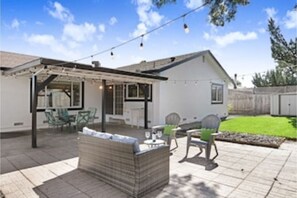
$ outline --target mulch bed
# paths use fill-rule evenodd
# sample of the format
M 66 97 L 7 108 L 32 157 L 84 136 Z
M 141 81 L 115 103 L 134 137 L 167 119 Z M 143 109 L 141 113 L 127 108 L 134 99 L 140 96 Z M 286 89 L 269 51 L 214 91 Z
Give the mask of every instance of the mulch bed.
M 279 148 L 281 144 L 285 141 L 285 138 L 281 137 L 270 136 L 260 135 L 256 135 L 244 133 L 237 133 L 223 132 L 218 136 L 217 136 L 216 140 L 219 140 L 224 141 L 237 143 L 244 144 L 252 145 L 269 147 L 274 148 Z

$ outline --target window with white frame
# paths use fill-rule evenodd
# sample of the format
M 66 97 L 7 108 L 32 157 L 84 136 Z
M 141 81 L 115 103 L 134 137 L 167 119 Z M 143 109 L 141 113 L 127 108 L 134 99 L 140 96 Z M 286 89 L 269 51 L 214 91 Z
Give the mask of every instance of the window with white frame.
M 139 101 L 144 100 L 144 90 L 140 88 L 140 85 L 138 84 L 127 84 L 126 87 L 126 95 L 125 100 L 128 101 L 132 101 L 134 100 Z M 148 99 L 149 101 L 153 100 L 151 98 L 151 91 L 152 89 L 150 84 L 148 87 Z
M 60 107 L 74 109 L 81 108 L 83 107 L 82 100 L 83 100 L 82 87 L 83 86 L 82 82 L 62 81 L 52 81 L 51 83 L 46 86 L 43 90 L 38 93 L 38 97 L 37 106 L 38 109 L 55 108 Z
M 221 84 L 215 84 L 214 82 L 211 86 L 211 103 L 214 104 L 223 104 L 223 85 Z

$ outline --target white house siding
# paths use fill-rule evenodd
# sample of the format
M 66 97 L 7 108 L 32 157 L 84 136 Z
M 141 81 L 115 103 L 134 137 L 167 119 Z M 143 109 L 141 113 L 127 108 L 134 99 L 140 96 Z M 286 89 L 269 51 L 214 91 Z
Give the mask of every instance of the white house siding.
M 5 77 L 1 75 L 1 102 L 0 100 L 1 108 L 1 132 L 11 131 L 18 130 L 30 129 L 31 125 L 30 102 L 30 79 L 26 78 L 22 78 L 20 77 L 16 79 L 13 77 Z M 15 126 L 16 123 L 19 123 L 20 125 Z M 37 124 L 40 125 L 40 123 Z
M 0 103 L 1 107 L 0 124 L 0 132 L 13 132 L 23 130 L 31 130 L 31 123 L 30 102 L 30 79 L 27 77 L 17 77 L 19 78 L 1 76 L 1 92 Z M 101 112 L 101 93 L 97 86 L 86 82 L 85 87 L 84 108 L 92 107 L 96 107 L 98 110 L 96 116 L 101 118 L 100 114 Z M 44 128 L 48 127 L 48 124 L 43 122 L 46 120 L 44 112 L 37 112 L 37 128 Z M 70 114 L 74 114 L 78 111 L 70 111 Z
M 182 119 L 182 123 L 187 123 L 201 120 L 205 116 L 208 114 L 216 114 L 221 117 L 227 116 L 227 96 L 228 86 L 217 70 L 217 66 L 213 66 L 207 58 L 203 61 L 203 57 L 200 57 L 164 71 L 159 75 L 169 77 L 168 81 L 160 83 L 160 99 L 158 115 L 159 113 L 159 124 L 165 123 L 165 118 L 169 113 L 174 112 L 178 113 Z M 213 83 L 224 84 L 223 104 L 211 104 L 211 84 Z

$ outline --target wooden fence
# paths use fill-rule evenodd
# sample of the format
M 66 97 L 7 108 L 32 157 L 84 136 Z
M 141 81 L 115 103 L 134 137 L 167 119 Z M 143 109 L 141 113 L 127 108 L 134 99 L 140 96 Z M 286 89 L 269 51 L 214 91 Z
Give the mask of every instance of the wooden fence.
M 269 114 L 270 112 L 270 94 L 257 94 L 245 92 L 238 92 L 233 90 L 229 90 L 228 103 L 228 109 L 230 114 L 252 115 Z
M 297 92 L 297 86 L 280 86 L 278 87 L 265 87 L 255 88 L 235 89 L 231 89 L 229 90 L 228 99 L 228 106 L 229 114 L 252 115 L 270 114 L 270 98 L 271 94 L 286 93 L 288 93 Z

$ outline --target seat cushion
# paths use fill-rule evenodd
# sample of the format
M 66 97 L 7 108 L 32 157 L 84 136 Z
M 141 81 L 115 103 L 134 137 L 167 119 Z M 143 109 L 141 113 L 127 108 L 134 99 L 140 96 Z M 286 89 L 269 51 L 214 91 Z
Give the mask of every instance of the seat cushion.
M 201 131 L 200 138 L 201 140 L 205 141 L 209 141 L 210 139 L 211 134 L 215 132 L 215 129 L 209 129 L 203 128 L 199 131 Z
M 165 125 L 164 128 L 164 135 L 169 136 L 172 134 L 172 129 L 176 128 L 176 126 L 174 125 Z
M 133 144 L 133 149 L 134 153 L 136 153 L 140 151 L 139 142 L 138 144 L 138 139 L 133 137 L 125 136 L 116 134 L 112 136 L 112 140 L 116 142 L 126 143 L 129 144 Z

